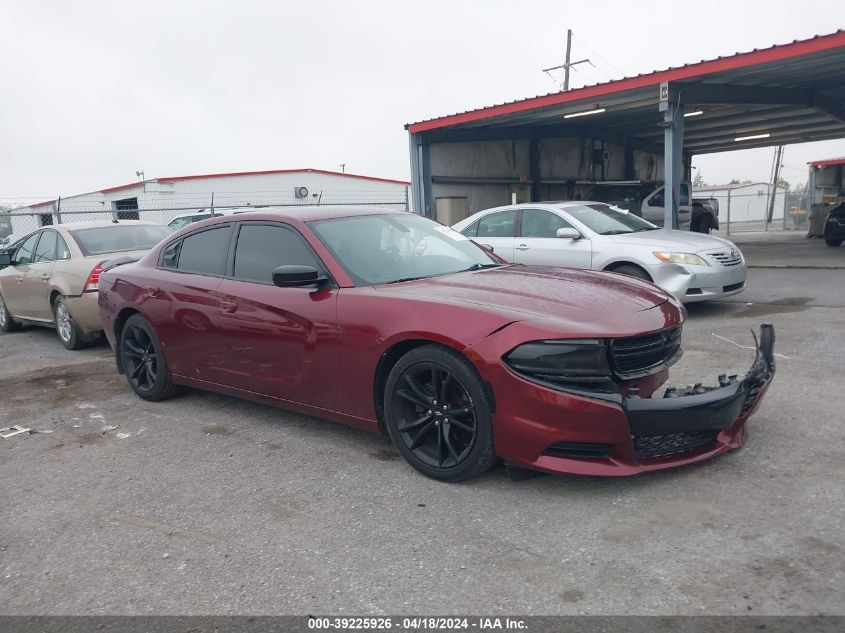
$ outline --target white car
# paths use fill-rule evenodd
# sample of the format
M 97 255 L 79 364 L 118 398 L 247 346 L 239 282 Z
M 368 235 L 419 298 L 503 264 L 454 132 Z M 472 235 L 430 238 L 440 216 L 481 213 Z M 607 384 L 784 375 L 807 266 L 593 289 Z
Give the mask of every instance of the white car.
M 167 226 L 174 231 L 178 230 L 190 224 L 214 217 L 218 217 L 226 215 L 232 215 L 255 211 L 262 207 L 258 207 L 246 206 L 248 207 L 228 208 L 211 208 L 201 209 L 192 213 L 178 216 L 167 223 Z
M 599 202 L 573 201 L 569 202 L 525 203 L 481 211 L 454 225 L 454 229 L 482 245 L 489 245 L 497 255 L 510 262 L 529 265 L 548 265 L 608 271 L 630 275 L 653 282 L 685 303 L 722 298 L 740 293 L 745 287 L 747 269 L 743 255 L 732 242 L 715 236 L 661 228 L 621 208 Z

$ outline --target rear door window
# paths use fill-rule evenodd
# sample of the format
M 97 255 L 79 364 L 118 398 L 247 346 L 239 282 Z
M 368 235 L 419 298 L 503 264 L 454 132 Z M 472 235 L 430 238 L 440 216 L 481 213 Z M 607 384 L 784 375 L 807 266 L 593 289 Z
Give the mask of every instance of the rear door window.
M 240 228 L 236 245 L 234 264 L 234 277 L 239 280 L 272 284 L 272 271 L 277 267 L 285 265 L 307 265 L 323 271 L 322 266 L 301 235 L 293 229 L 281 225 L 259 224 L 243 224 Z
M 233 225 L 226 224 L 189 235 L 182 239 L 179 249 L 177 267 L 179 271 L 215 276 L 225 275 L 228 249 Z
M 481 218 L 478 222 L 477 238 L 490 237 L 515 237 L 516 210 L 509 210 L 490 214 Z
M 467 227 L 460 233 L 468 237 L 477 237 L 479 221 L 475 221 Z
M 66 242 L 62 236 L 57 233 L 56 260 L 67 260 L 71 258 L 70 250 Z
M 46 262 L 54 261 L 56 258 L 57 240 L 58 234 L 53 230 L 44 230 L 38 243 L 33 258 L 33 263 Z

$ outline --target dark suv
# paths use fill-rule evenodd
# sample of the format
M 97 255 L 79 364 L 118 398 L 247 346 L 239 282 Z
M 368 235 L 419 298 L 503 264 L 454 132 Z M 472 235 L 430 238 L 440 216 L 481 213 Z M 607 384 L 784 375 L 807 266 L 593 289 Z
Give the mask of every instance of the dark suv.
M 830 211 L 825 222 L 824 233 L 824 238 L 827 245 L 833 247 L 840 246 L 845 238 L 845 204 L 842 204 Z

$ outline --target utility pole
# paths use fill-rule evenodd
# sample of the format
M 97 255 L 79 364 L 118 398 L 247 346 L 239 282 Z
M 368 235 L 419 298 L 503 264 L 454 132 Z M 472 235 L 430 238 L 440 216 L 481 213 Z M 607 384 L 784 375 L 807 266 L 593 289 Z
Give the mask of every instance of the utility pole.
M 766 220 L 766 230 L 768 230 L 768 225 L 772 222 L 780 171 L 783 152 L 783 144 L 776 147 L 775 158 L 773 169 L 772 193 L 768 202 L 768 206 Z
M 544 69 L 542 70 L 551 77 L 550 72 L 555 70 L 564 69 L 564 80 L 562 90 L 565 91 L 569 91 L 570 75 L 570 68 L 578 64 L 585 63 L 590 63 L 590 60 L 587 58 L 573 62 L 571 62 L 571 53 L 572 37 L 573 33 L 571 29 L 567 29 L 567 40 L 565 62 L 564 64 Z
M 342 168 L 342 173 L 346 174 L 345 173 L 345 171 L 346 163 L 342 163 L 338 165 Z

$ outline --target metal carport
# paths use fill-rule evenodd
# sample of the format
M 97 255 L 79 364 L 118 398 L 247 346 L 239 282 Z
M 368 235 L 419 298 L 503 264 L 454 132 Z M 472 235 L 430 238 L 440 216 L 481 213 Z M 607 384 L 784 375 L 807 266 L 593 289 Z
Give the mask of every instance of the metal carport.
M 520 184 L 530 192 L 530 201 L 546 200 L 553 186 L 587 181 L 607 179 L 605 167 L 626 179 L 637 179 L 645 155 L 673 194 L 673 205 L 666 205 L 666 226 L 676 226 L 680 181 L 688 172 L 692 155 L 845 137 L 845 30 L 830 34 L 580 88 L 501 104 L 405 125 L 409 133 L 415 210 L 433 218 L 437 187 L 448 193 L 475 186 L 491 187 L 488 197 L 499 200 L 500 193 Z M 577 171 L 562 164 L 560 155 L 586 146 L 592 148 L 586 176 L 580 160 Z M 580 145 L 566 144 L 563 139 L 577 139 Z M 483 165 L 490 155 L 489 170 Z M 507 196 L 498 203 L 508 204 Z

